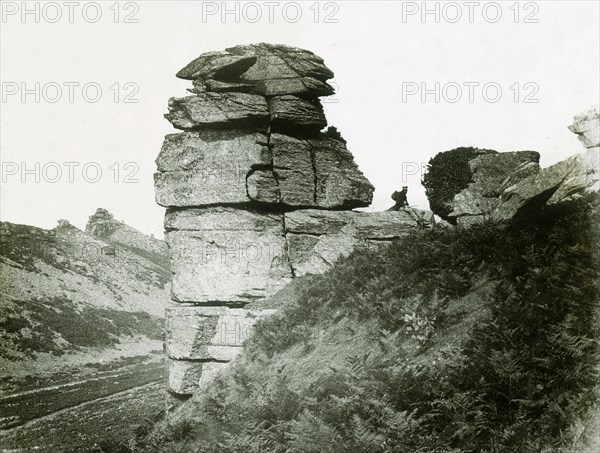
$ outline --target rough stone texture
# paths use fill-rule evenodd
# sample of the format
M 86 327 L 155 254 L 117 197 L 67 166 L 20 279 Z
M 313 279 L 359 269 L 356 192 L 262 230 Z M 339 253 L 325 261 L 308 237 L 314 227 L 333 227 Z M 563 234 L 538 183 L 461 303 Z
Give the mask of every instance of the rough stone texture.
M 375 189 L 358 168 L 344 143 L 319 132 L 327 123 L 319 97 L 333 94 L 333 89 L 326 81 L 334 76 L 320 58 L 307 50 L 265 43 L 232 47 L 224 51 L 204 53 L 178 72 L 177 77 L 193 81 L 192 96 L 170 99 L 167 119 L 184 133 L 167 135 L 156 162 L 155 187 L 157 203 L 168 208 L 165 217 L 166 240 L 170 249 L 173 303 L 167 312 L 166 343 L 169 390 L 179 401 L 208 385 L 241 351 L 243 341 L 258 318 L 271 314 L 272 310 L 246 310 L 247 303 L 274 295 L 296 276 L 326 271 L 338 259 L 358 247 L 375 247 L 399 238 L 414 228 L 431 226 L 433 219 L 432 213 L 412 209 L 375 213 L 353 212 L 352 208 L 369 206 Z
M 326 208 L 347 208 L 366 207 L 371 204 L 374 190 L 373 186 L 358 168 L 351 154 L 342 141 L 326 138 L 317 140 L 309 140 L 312 150 L 316 175 L 316 202 L 318 206 Z
M 205 363 L 198 381 L 198 391 L 206 389 L 209 384 L 221 373 L 228 367 L 228 363 L 222 362 L 208 362 Z
M 200 377 L 205 364 L 201 362 L 182 361 L 169 359 L 167 357 L 167 362 L 166 366 L 167 372 L 167 387 L 169 391 L 181 395 L 190 395 L 198 388 Z
M 178 72 L 176 76 L 183 79 L 194 80 L 200 78 L 231 79 L 239 76 L 249 68 L 256 63 L 256 56 L 233 55 L 225 51 L 214 51 L 205 53 L 195 59 Z
M 594 148 L 600 146 L 600 115 L 598 107 L 597 107 L 579 115 L 575 116 L 573 125 L 569 126 L 569 129 L 576 134 L 585 148 Z
M 574 118 L 574 124 L 568 128 L 578 135 L 579 139 L 587 150 L 585 153 L 574 155 L 549 167 L 545 168 L 507 188 L 502 194 L 500 202 L 490 216 L 492 220 L 499 221 L 508 220 L 515 216 L 521 209 L 526 209 L 531 203 L 538 204 L 546 203 L 551 204 L 569 201 L 580 197 L 589 192 L 598 192 L 600 188 L 600 131 L 598 107 Z
M 597 148 L 590 149 L 585 153 L 572 156 L 569 158 L 547 168 L 506 189 L 502 195 L 500 203 L 491 215 L 491 219 L 496 221 L 509 220 L 530 203 L 546 203 L 551 204 L 575 199 L 588 192 L 597 192 L 599 188 L 599 171 L 600 154 Z
M 240 167 L 249 167 L 253 165 L 266 164 L 270 163 L 270 154 L 267 147 L 268 139 L 265 133 L 249 132 L 241 130 L 225 130 L 221 131 L 205 130 L 206 131 L 186 132 L 171 134 L 166 136 L 156 162 L 158 171 L 162 172 L 182 170 L 193 170 L 202 169 L 210 173 L 216 173 L 221 169 L 221 165 L 230 160 L 240 163 Z
M 259 169 L 251 172 L 247 178 L 247 196 L 253 201 L 271 204 L 279 204 L 281 201 L 281 193 L 278 180 L 273 170 L 271 169 Z
M 453 211 L 449 215 L 457 218 L 457 223 L 461 225 L 472 224 L 486 218 L 500 202 L 500 196 L 506 188 L 523 179 L 539 171 L 539 153 L 531 151 L 520 151 L 516 152 L 510 152 L 487 154 L 483 154 L 469 161 L 472 181 L 468 186 L 459 193 L 455 195 L 452 201 Z M 477 217 L 477 221 L 473 217 Z
M 189 96 L 181 98 L 170 98 L 169 103 L 169 113 L 164 115 L 177 129 L 188 130 L 212 128 L 237 128 L 241 127 L 266 129 L 269 121 L 269 114 L 266 100 L 262 96 L 244 93 L 201 93 L 194 96 Z
M 317 205 L 315 192 L 316 186 L 314 167 L 310 144 L 305 140 L 298 139 L 280 134 L 271 134 L 270 145 L 272 150 L 274 171 L 277 179 L 282 203 L 289 206 L 313 206 Z
M 317 139 L 303 140 L 280 134 L 271 134 L 270 144 L 272 149 L 274 170 L 278 179 L 281 196 L 281 202 L 289 206 L 304 207 L 318 206 L 324 208 L 345 208 L 349 209 L 368 206 L 372 200 L 374 188 L 358 168 L 351 154 L 342 142 L 324 137 Z
M 186 361 L 167 359 L 167 387 L 169 391 L 182 396 L 188 396 L 199 390 L 205 389 L 214 379 L 219 374 L 228 367 L 228 362 L 202 362 Z
M 250 92 L 267 96 L 272 96 L 292 94 L 308 97 L 326 96 L 334 93 L 333 88 L 325 81 L 333 77 L 333 73 L 325 66 L 322 59 L 309 51 L 289 46 L 262 43 L 258 44 L 236 46 L 223 51 L 203 53 L 177 73 L 177 77 L 194 81 L 195 91 L 199 93 L 207 91 L 220 92 L 228 91 L 235 92 Z
M 173 359 L 229 361 L 236 357 L 241 351 L 242 344 L 250 335 L 255 322 L 262 317 L 272 315 L 276 310 L 258 310 L 234 309 L 225 307 L 173 306 L 167 309 L 166 336 L 166 347 L 168 356 Z
M 325 117 L 321 103 L 317 100 L 308 100 L 290 95 L 274 96 L 268 100 L 268 105 L 271 118 L 271 131 L 287 133 L 291 135 L 304 134 L 312 134 L 317 133 L 327 125 L 327 121 Z
M 374 189 L 355 164 L 353 157 L 342 142 L 330 138 L 302 139 L 274 133 L 268 137 L 264 133 L 239 130 L 206 130 L 167 135 L 156 162 L 159 171 L 155 175 L 155 190 L 157 204 L 167 207 L 193 207 L 223 204 L 243 204 L 253 201 L 297 207 L 318 207 L 332 209 L 361 207 L 370 205 Z
M 407 234 L 411 229 L 433 225 L 433 214 L 429 211 L 421 211 L 408 208 L 400 211 L 368 212 L 347 211 L 301 210 L 285 213 L 286 238 L 288 243 L 288 253 L 295 277 L 311 273 L 322 273 L 332 267 L 338 258 L 349 255 L 356 248 L 367 247 L 399 239 Z
M 252 168 L 271 164 L 270 152 L 267 146 L 267 136 L 258 132 L 252 133 L 236 130 L 212 131 L 188 132 L 167 135 L 160 153 L 156 161 L 159 172 L 155 174 L 155 190 L 157 203 L 162 206 L 200 206 L 221 203 L 243 203 L 248 202 L 247 176 Z
M 257 62 L 239 77 L 242 82 L 253 83 L 257 86 L 255 92 L 268 96 L 291 94 L 307 96 L 317 96 L 330 95 L 334 93 L 333 88 L 324 81 L 333 78 L 333 72 L 325 66 L 322 59 L 311 52 L 306 50 L 288 46 L 261 43 L 253 45 L 243 45 L 230 48 L 226 51 L 236 55 L 253 56 L 257 57 Z
M 184 302 L 232 304 L 243 304 L 271 294 L 286 284 L 291 276 L 291 270 L 288 259 L 283 228 L 283 216 L 276 214 L 265 214 L 222 207 L 170 212 L 166 217 L 165 226 L 167 230 L 178 229 L 168 232 L 166 236 L 170 249 L 173 275 L 172 286 L 172 296 L 175 301 Z

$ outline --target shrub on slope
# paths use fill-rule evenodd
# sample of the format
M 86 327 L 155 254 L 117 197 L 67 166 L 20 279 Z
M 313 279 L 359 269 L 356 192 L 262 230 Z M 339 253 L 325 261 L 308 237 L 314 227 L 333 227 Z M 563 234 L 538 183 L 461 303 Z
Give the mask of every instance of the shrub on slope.
M 234 452 L 364 452 L 497 451 L 581 451 L 589 445 L 598 427 L 593 417 L 598 412 L 598 195 L 567 204 L 538 208 L 504 228 L 489 224 L 463 229 L 439 229 L 417 232 L 402 241 L 378 251 L 356 253 L 340 262 L 328 273 L 306 279 L 295 301 L 285 306 L 277 315 L 259 323 L 240 360 L 203 394 L 194 397 L 146 441 L 145 451 Z
M 451 203 L 455 195 L 465 189 L 472 180 L 472 174 L 469 165 L 469 161 L 483 154 L 497 153 L 496 151 L 469 147 L 461 147 L 448 151 L 439 153 L 428 161 L 427 171 L 423 177 L 422 185 L 425 187 L 426 194 L 430 204 L 430 209 L 437 215 L 444 219 L 449 221 L 454 220 L 447 216 L 453 209 Z

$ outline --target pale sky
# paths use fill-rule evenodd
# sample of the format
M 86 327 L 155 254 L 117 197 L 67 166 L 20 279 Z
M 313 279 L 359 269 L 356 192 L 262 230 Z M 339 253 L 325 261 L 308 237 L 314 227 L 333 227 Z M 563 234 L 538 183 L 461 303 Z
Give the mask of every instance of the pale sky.
M 2 102 L 0 123 L 2 164 L 1 220 L 52 228 L 61 217 L 82 228 L 97 207 L 103 207 L 134 228 L 161 237 L 164 209 L 154 203 L 153 181 L 154 163 L 165 134 L 176 132 L 163 117 L 169 97 L 185 95 L 190 82 L 177 79 L 175 73 L 199 54 L 244 43 L 271 42 L 306 48 L 318 54 L 335 73 L 336 102 L 324 102 L 328 122 L 340 130 L 362 171 L 376 187 L 372 210 L 383 210 L 393 204 L 389 194 L 403 185 L 409 185 L 409 201 L 418 207 L 428 208 L 417 169 L 437 153 L 460 146 L 474 146 L 502 151 L 535 150 L 541 153 L 543 167 L 584 150 L 574 134 L 567 129 L 573 116 L 599 103 L 600 36 L 599 1 L 587 1 L 496 2 L 427 2 L 431 14 L 421 17 L 422 2 L 228 2 L 229 14 L 222 18 L 222 2 L 183 2 L 171 1 L 121 2 L 117 11 L 112 2 L 80 2 L 70 11 L 66 2 L 27 2 L 31 13 L 21 16 L 21 2 L 2 2 L 1 49 Z M 431 90 L 423 103 L 419 93 L 408 95 L 414 88 Z M 133 183 L 123 182 L 134 171 Z M 32 172 L 22 175 L 22 163 Z M 73 102 L 69 102 L 69 85 L 73 91 Z M 31 90 L 22 100 L 21 89 Z M 123 103 L 126 96 L 138 103 Z M 469 86 L 474 100 L 469 103 Z

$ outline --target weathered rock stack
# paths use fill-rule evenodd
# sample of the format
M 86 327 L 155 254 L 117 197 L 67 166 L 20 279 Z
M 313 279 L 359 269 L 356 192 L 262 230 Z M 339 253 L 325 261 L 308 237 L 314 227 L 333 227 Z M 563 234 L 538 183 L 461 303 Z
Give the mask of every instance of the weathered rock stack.
M 167 312 L 168 389 L 182 398 L 193 393 L 239 353 L 243 342 L 257 318 L 271 312 L 243 308 L 249 303 L 271 296 L 296 276 L 325 271 L 340 257 L 359 247 L 399 238 L 409 230 L 430 222 L 433 215 L 413 210 L 372 213 L 357 212 L 350 209 L 370 205 L 374 188 L 359 170 L 344 142 L 320 132 L 327 124 L 319 97 L 334 94 L 327 80 L 334 76 L 320 58 L 309 51 L 280 45 L 256 44 L 203 54 L 180 71 L 176 76 L 193 81 L 192 96 L 170 99 L 167 119 L 183 132 L 166 136 L 157 163 L 155 182 L 157 203 L 167 208 L 165 227 L 172 263 L 172 305 Z

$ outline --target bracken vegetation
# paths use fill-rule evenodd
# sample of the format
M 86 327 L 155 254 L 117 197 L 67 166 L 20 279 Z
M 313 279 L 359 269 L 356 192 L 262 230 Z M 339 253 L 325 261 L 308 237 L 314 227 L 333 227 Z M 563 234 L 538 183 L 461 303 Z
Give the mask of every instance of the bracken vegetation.
M 416 232 L 396 244 L 375 250 L 356 252 L 324 275 L 306 278 L 295 300 L 285 305 L 275 316 L 260 322 L 245 346 L 245 354 L 205 391 L 183 405 L 168 422 L 158 424 L 150 435 L 133 438 L 125 451 L 185 452 L 380 453 L 390 452 L 538 452 L 597 451 L 598 369 L 599 197 L 594 195 L 561 205 L 532 208 L 508 225 L 485 224 L 468 228 L 439 228 Z
M 92 307 L 78 307 L 71 300 L 54 297 L 44 299 L 39 298 L 27 301 L 13 300 L 5 303 L 0 311 L 0 357 L 15 360 L 31 357 L 40 352 L 47 352 L 59 355 L 85 347 L 105 347 L 115 345 L 125 336 L 135 336 L 144 335 L 149 338 L 158 340 L 162 338 L 162 321 L 144 312 L 128 312 Z M 14 356 L 15 352 L 25 355 Z

